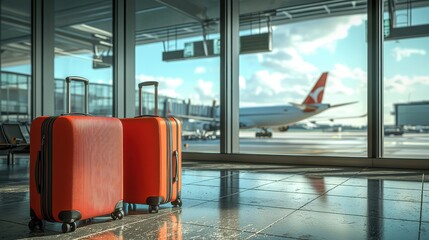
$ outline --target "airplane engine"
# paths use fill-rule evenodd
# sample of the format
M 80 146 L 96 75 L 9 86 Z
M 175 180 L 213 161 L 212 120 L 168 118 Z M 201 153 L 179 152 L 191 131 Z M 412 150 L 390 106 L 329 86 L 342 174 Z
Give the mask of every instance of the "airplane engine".
M 287 126 L 282 126 L 277 129 L 281 132 L 284 132 L 288 131 L 289 127 L 290 126 L 285 125 Z

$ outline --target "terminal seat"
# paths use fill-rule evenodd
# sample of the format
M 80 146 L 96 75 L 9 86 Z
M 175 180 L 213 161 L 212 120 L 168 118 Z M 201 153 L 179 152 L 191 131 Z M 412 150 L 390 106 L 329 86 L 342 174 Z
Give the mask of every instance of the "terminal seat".
M 10 164 L 11 158 L 11 149 L 13 148 L 12 144 L 9 143 L 4 133 L 2 124 L 0 124 L 0 155 L 7 155 L 7 163 Z
M 2 125 L 2 129 L 7 141 L 11 146 L 10 150 L 10 156 L 8 159 L 8 164 L 13 164 L 15 159 L 14 160 L 15 154 L 29 154 L 30 150 L 30 146 L 28 134 L 27 134 L 23 131 L 27 131 L 24 126 L 19 123 L 3 123 Z

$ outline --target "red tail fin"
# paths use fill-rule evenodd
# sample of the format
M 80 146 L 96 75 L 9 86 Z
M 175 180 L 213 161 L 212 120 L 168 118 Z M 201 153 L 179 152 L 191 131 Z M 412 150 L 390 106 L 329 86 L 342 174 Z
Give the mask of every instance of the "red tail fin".
M 327 78 L 328 72 L 324 72 L 316 83 L 311 91 L 303 102 L 303 104 L 311 104 L 320 103 L 322 102 L 324 90 Z

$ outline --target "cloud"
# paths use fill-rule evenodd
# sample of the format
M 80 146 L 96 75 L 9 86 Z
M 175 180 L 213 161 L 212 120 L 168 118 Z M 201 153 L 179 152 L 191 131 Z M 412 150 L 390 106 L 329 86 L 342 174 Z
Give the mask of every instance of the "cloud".
M 426 51 L 423 49 L 404 48 L 395 47 L 392 51 L 391 54 L 395 57 L 396 61 L 400 61 L 404 58 L 409 57 L 411 57 L 411 55 L 422 55 L 422 56 L 426 55 Z
M 297 73 L 306 73 L 317 72 L 318 68 L 314 65 L 310 63 L 305 61 L 301 55 L 293 48 L 288 48 L 281 50 L 274 50 L 271 54 L 267 54 L 263 55 L 262 54 L 258 55 L 258 59 L 260 63 L 264 66 L 274 70 L 275 71 L 284 72 L 288 72 L 295 75 Z
M 385 90 L 388 91 L 393 91 L 398 93 L 402 93 L 411 92 L 413 88 L 416 85 L 420 84 L 425 85 L 429 85 L 429 76 L 413 76 L 395 75 L 395 76 L 385 79 Z
M 206 68 L 204 67 L 203 67 L 199 66 L 201 67 L 197 67 L 194 69 L 194 73 L 197 74 L 201 74 L 206 72 Z
M 291 24 L 286 27 L 279 28 L 274 32 L 276 48 L 269 54 L 258 54 L 258 59 L 261 64 L 266 67 L 271 68 L 276 71 L 289 72 L 294 75 L 298 73 L 302 74 L 307 73 L 315 73 L 320 71 L 315 65 L 305 60 L 305 55 L 313 53 L 320 48 L 325 48 L 334 51 L 336 42 L 347 37 L 351 27 L 363 24 L 363 20 L 362 16 L 347 16 L 341 17 L 329 18 L 317 20 L 317 24 L 313 21 L 308 21 Z
M 335 51 L 335 45 L 338 40 L 345 39 L 348 35 L 350 28 L 361 25 L 364 21 L 362 16 L 352 15 L 354 16 L 349 16 L 330 18 L 318 19 L 316 25 L 314 21 L 308 21 L 292 24 L 287 28 L 278 28 L 278 31 L 274 33 L 280 35 L 279 39 L 285 39 L 284 42 L 276 44 L 281 47 L 288 48 L 292 47 L 301 53 L 306 54 L 314 53 L 318 48 L 325 48 L 331 51 Z
M 327 88 L 327 92 L 331 94 L 343 94 L 348 96 L 355 95 L 359 89 L 367 89 L 367 73 L 359 68 L 351 68 L 345 65 L 336 63 L 334 67 L 330 72 L 328 78 L 328 82 L 329 88 Z M 343 84 L 347 81 L 348 85 Z
M 246 89 L 246 81 L 245 77 L 240 75 L 239 78 L 239 86 L 240 90 L 244 89 L 242 90 Z
M 205 81 L 201 79 L 199 79 L 196 86 L 195 87 L 195 92 L 196 92 L 192 97 L 193 101 L 199 101 L 204 104 L 210 104 L 213 100 L 218 98 L 218 94 L 217 94 L 212 90 L 214 90 L 212 81 Z
M 181 94 L 177 92 L 177 88 L 181 86 L 184 82 L 183 79 L 179 78 L 172 78 L 160 76 L 150 76 L 141 74 L 141 75 L 136 76 L 137 82 L 138 83 L 146 81 L 158 81 L 159 83 L 159 94 L 177 98 L 181 97 Z
M 242 106 L 263 105 L 274 105 L 290 103 L 290 102 L 299 103 L 305 98 L 319 77 L 321 73 L 318 71 L 314 73 L 305 73 L 287 74 L 279 72 L 271 72 L 267 70 L 261 70 L 253 73 L 249 78 L 240 77 L 240 103 Z M 361 98 L 364 93 L 366 97 L 367 79 L 366 72 L 359 68 L 351 68 L 342 64 L 336 64 L 329 73 L 323 102 L 333 103 L 334 104 Z
M 310 86 L 307 85 L 307 81 L 305 75 L 291 77 L 290 75 L 279 72 L 272 72 L 265 70 L 255 71 L 249 78 L 240 77 L 240 102 L 241 106 L 264 105 L 272 105 L 285 104 L 291 102 L 301 102 L 309 91 Z M 313 77 L 312 81 L 315 81 Z M 242 87 L 243 84 L 246 87 Z

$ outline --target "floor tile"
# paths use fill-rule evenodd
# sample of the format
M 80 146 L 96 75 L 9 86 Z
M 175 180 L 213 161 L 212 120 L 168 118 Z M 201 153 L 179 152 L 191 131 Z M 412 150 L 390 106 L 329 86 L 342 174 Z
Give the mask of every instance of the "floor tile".
M 238 174 L 241 180 L 242 179 L 255 179 L 264 180 L 275 181 L 284 180 L 291 177 L 295 175 L 295 173 L 276 173 L 262 172 L 264 173 L 252 171 L 248 171 L 246 172 L 241 172 Z
M 224 188 L 209 186 L 185 185 L 187 186 L 183 188 L 182 189 L 182 198 L 185 199 L 209 200 L 217 200 L 221 197 L 227 196 L 233 194 L 235 194 L 241 190 L 237 188 Z
M 255 232 L 259 231 L 280 219 L 291 213 L 294 210 L 286 209 L 282 209 L 258 206 L 255 206 L 240 204 L 225 200 L 226 201 L 204 203 L 189 209 L 184 209 L 179 213 L 174 213 L 175 218 L 181 218 L 181 223 L 187 223 L 229 229 L 251 232 Z M 167 218 L 172 216 L 165 216 L 162 218 Z
M 196 183 L 209 180 L 215 179 L 219 179 L 219 177 L 208 176 L 204 176 L 188 175 L 182 175 L 182 185 L 188 185 L 186 184 Z
M 429 223 L 427 222 L 422 222 L 420 230 L 420 239 L 429 239 Z
M 337 239 L 341 240 L 346 239 L 378 239 L 378 233 L 376 232 L 371 233 L 367 226 L 368 221 L 366 217 L 328 213 L 312 212 L 299 210 L 293 213 L 289 216 L 274 224 L 260 233 L 279 236 L 300 239 L 327 239 L 332 240 Z
M 382 216 L 385 218 L 397 219 L 401 220 L 420 221 L 420 217 L 421 203 L 419 202 L 415 202 L 395 201 L 385 200 L 382 204 L 383 212 Z
M 35 231 L 30 233 L 27 226 L 28 220 L 29 199 L 28 188 L 29 171 L 28 158 L 13 166 L 8 166 L 0 160 L 0 235 L 0 239 L 32 238 L 41 239 L 224 239 L 390 239 L 429 239 L 429 175 L 422 184 L 422 172 L 409 170 L 370 169 L 273 165 L 265 164 L 249 164 L 184 162 L 183 167 L 182 208 L 173 208 L 170 203 L 161 205 L 158 213 L 149 215 L 147 205 L 138 205 L 136 210 L 125 209 L 126 215 L 122 220 L 113 221 L 109 216 L 94 218 L 92 222 L 79 221 L 76 232 L 61 234 L 61 223 L 45 223 L 45 232 Z M 423 195 L 422 210 L 420 204 Z M 420 223 L 420 211 L 423 222 Z
M 335 196 L 325 195 L 318 198 L 302 208 L 303 210 L 310 211 L 315 211 L 331 213 L 342 214 L 347 214 L 363 216 L 367 216 L 368 212 L 368 200 L 364 198 L 345 197 L 339 196 Z
M 296 240 L 296 238 L 290 238 L 278 236 L 271 235 L 265 234 L 255 234 L 249 237 L 251 238 L 248 239 L 255 240 L 260 240 L 258 239 L 265 240 Z
M 256 188 L 256 189 L 260 190 L 271 191 L 280 191 L 294 193 L 308 193 L 321 195 L 333 188 L 337 186 L 338 185 L 329 184 L 325 184 L 323 180 L 323 178 L 319 179 L 314 179 L 310 180 L 307 182 L 295 182 L 279 181 L 267 184 Z
M 305 205 L 309 202 L 313 200 L 318 197 L 318 195 L 312 194 L 291 193 L 283 192 L 276 192 L 256 190 L 247 190 L 231 196 L 231 201 L 238 203 L 278 208 L 298 209 Z
M 417 221 L 409 221 L 390 219 L 378 219 L 378 223 L 382 226 L 381 231 L 379 235 L 379 239 L 383 239 L 387 240 L 394 239 L 418 239 L 419 233 L 419 222 Z M 420 239 L 424 239 L 426 238 L 422 238 Z
M 353 178 L 350 178 L 341 185 L 344 186 L 361 186 L 366 187 L 368 184 L 368 179 L 363 177 L 361 178 L 355 177 L 351 177 Z
M 21 201 L 28 201 L 29 199 L 29 189 L 28 182 L 26 181 L 21 181 L 19 182 L 14 182 L 6 184 L 1 184 L 0 187 L 0 206 L 18 202 Z
M 329 184 L 338 185 L 343 183 L 347 181 L 350 178 L 337 177 L 333 177 L 317 176 L 309 174 L 310 175 L 304 174 L 306 175 L 295 175 L 289 178 L 283 180 L 281 181 L 292 182 L 305 182 L 303 183 L 310 182 L 322 182 L 325 184 Z
M 389 188 L 381 186 L 377 186 L 373 188 L 371 187 L 356 186 L 346 185 L 342 185 L 334 188 L 327 193 L 328 195 L 332 195 L 354 197 L 390 200 L 404 201 L 421 202 L 421 191 L 417 190 L 400 189 L 394 188 Z
M 422 221 L 424 221 L 428 223 L 429 223 L 429 202 L 423 202 L 422 205 Z
M 333 196 L 327 195 L 327 196 L 316 199 L 304 207 L 303 210 L 324 212 L 342 214 L 348 214 L 362 216 L 367 216 L 388 218 L 415 221 L 419 221 L 420 217 L 420 203 L 416 202 L 396 201 L 351 197 Z
M 93 240 L 100 239 L 173 239 L 227 239 L 245 239 L 253 234 L 250 233 L 233 230 L 200 225 L 188 224 L 177 222 L 177 219 L 172 219 L 164 218 L 166 219 L 147 222 L 143 224 L 133 224 L 125 226 L 109 231 L 94 235 L 92 235 L 81 239 L 89 239 Z
M 270 183 L 273 183 L 274 181 L 265 180 L 261 180 L 257 179 L 258 180 L 250 179 L 242 179 L 237 176 L 233 176 L 235 177 L 226 177 L 208 180 L 202 181 L 196 183 L 192 183 L 192 185 L 210 186 L 221 187 L 235 188 L 244 189 L 250 189 L 259 187 L 264 186 Z
M 416 190 L 421 191 L 422 189 L 422 182 L 420 178 L 420 181 L 408 181 L 404 180 L 400 181 L 392 180 L 383 180 L 383 186 L 387 188 L 395 188 L 411 190 Z
M 21 224 L 27 225 L 30 219 L 29 202 L 30 201 L 17 201 L 19 202 L 12 203 L 5 205 L 0 205 L 0 220 Z

